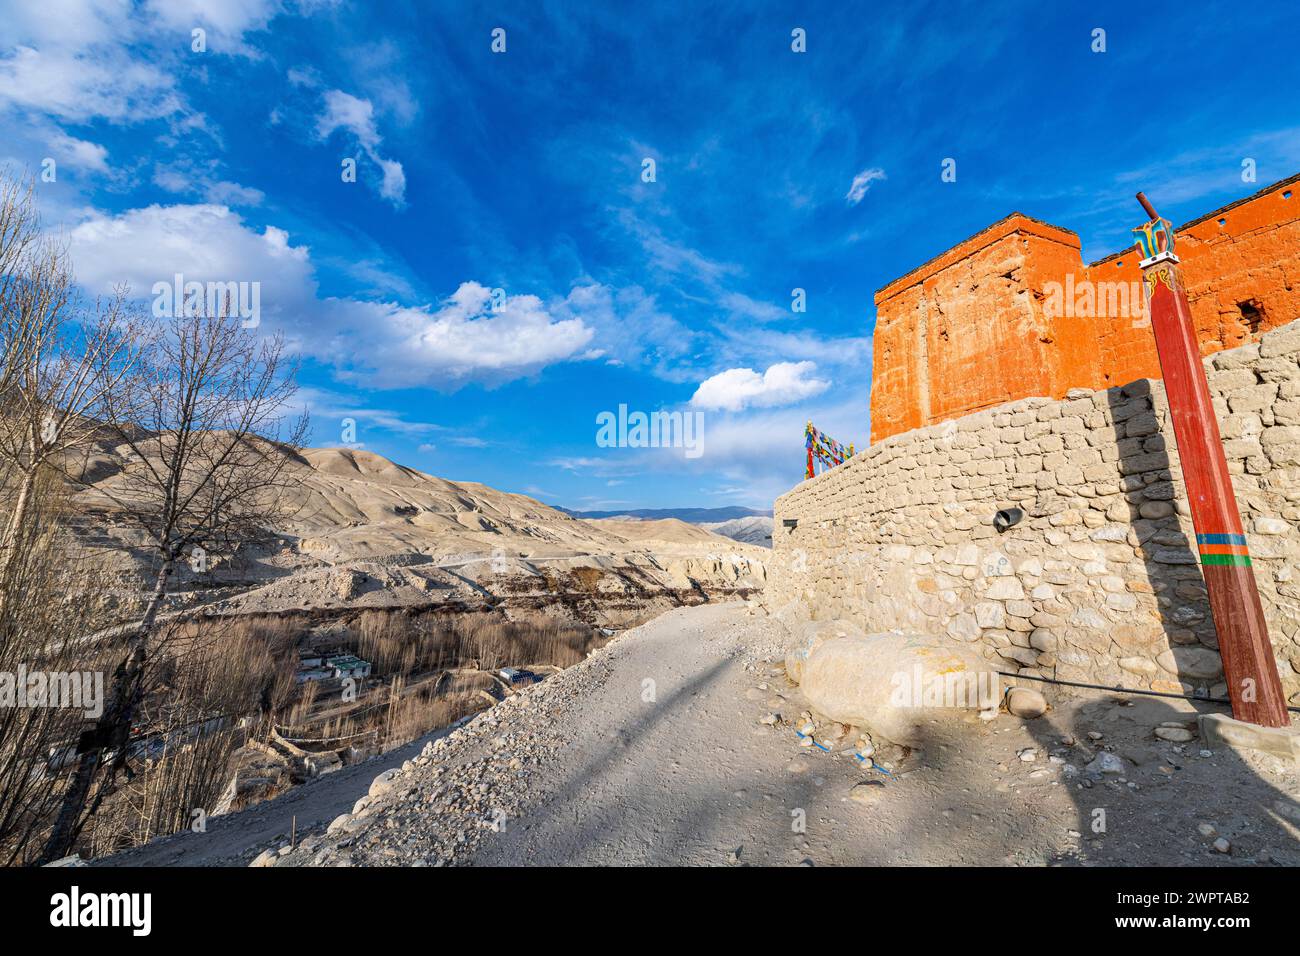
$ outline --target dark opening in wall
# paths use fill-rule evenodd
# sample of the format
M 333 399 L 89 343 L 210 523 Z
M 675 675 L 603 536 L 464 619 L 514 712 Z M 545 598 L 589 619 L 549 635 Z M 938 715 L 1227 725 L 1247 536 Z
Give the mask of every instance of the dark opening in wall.
M 1240 314 L 1240 323 L 1244 331 L 1250 334 L 1254 334 L 1258 332 L 1265 317 L 1264 311 L 1258 300 L 1252 299 L 1237 303 Z

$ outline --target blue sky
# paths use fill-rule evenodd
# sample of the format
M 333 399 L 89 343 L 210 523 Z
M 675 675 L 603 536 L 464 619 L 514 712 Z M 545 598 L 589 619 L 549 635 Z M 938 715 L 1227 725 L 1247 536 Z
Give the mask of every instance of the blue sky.
M 1254 4 L 969 2 L 658 3 L 435 2 L 0 0 L 0 163 L 37 173 L 53 158 L 57 178 L 37 185 L 46 224 L 67 236 L 81 283 L 94 293 L 126 280 L 140 296 L 179 271 L 189 279 L 260 282 L 263 332 L 282 331 L 303 359 L 302 398 L 313 414 L 313 445 L 339 445 L 350 417 L 360 446 L 441 477 L 483 482 L 573 508 L 763 506 L 802 477 L 802 426 L 808 418 L 841 441 L 867 442 L 874 290 L 1014 209 L 1078 231 L 1090 260 L 1127 245 L 1141 187 L 1176 224 L 1300 171 L 1295 3 Z M 596 416 L 625 404 L 631 411 L 686 410 L 704 414 L 703 451 L 598 447 Z M 941 181 L 941 163 L 956 159 L 957 182 Z M 1257 183 L 1242 182 L 1245 158 L 1256 160 Z M 793 289 L 806 290 L 806 312 L 791 310 Z M 791 50 L 794 28 L 806 31 L 806 53 Z M 346 158 L 356 160 L 357 182 L 342 181 Z M 505 53 L 491 51 L 495 28 L 505 30 Z M 1096 28 L 1105 29 L 1105 53 L 1092 52 Z M 193 29 L 204 29 L 205 50 L 193 51 Z M 646 159 L 655 161 L 655 182 L 642 181 Z

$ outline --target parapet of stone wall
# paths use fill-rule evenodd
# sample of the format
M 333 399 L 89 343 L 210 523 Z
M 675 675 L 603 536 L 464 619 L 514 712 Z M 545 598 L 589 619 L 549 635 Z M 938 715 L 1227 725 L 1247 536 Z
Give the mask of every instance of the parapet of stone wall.
M 1061 399 L 1072 387 L 1102 388 L 1161 373 L 1140 290 L 1139 256 L 1131 249 L 1090 264 L 1081 262 L 1079 238 L 1074 233 L 1015 212 L 878 291 L 870 422 L 873 441 L 1034 394 Z M 1296 281 L 1296 263 L 1300 261 L 1300 197 L 1294 194 L 1299 175 L 1186 224 L 1177 231 L 1177 250 L 1203 355 L 1234 348 L 1300 315 L 1300 285 Z
M 869 631 L 900 629 L 944 635 L 977 648 L 1009 672 L 1100 684 L 1225 695 L 1217 638 L 1200 571 L 1162 382 L 1143 379 L 1100 391 L 1072 389 L 1063 400 L 1028 398 L 884 440 L 777 498 L 767 599 L 775 607 L 800 599 L 815 618 L 849 618 Z M 1208 377 L 1284 688 L 1292 704 L 1300 703 L 1300 351 L 1299 320 L 1206 360 Z M 993 513 L 1008 506 L 1024 509 L 1025 519 L 1000 536 L 992 526 Z

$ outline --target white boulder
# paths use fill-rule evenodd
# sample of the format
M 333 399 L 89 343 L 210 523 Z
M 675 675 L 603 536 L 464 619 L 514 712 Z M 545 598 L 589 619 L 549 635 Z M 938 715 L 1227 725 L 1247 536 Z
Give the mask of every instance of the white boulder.
M 865 633 L 856 625 L 850 622 L 839 620 L 807 621 L 793 631 L 800 638 L 794 648 L 787 653 L 785 660 L 786 673 L 793 682 L 801 683 L 804 666 L 810 655 L 828 639 L 848 637 L 864 637 Z
M 814 711 L 841 723 L 869 729 L 873 734 L 901 745 L 918 745 L 924 741 L 923 726 L 943 711 L 979 711 L 997 707 L 1001 697 L 1000 679 L 995 667 L 964 646 L 940 638 L 894 632 L 866 634 L 846 622 L 826 622 L 838 625 L 841 637 L 833 627 L 821 627 L 806 637 L 806 658 L 794 660 L 803 692 Z
M 1034 719 L 1042 716 L 1048 710 L 1048 703 L 1043 694 L 1030 688 L 1016 687 L 1009 692 L 1007 700 L 1008 711 L 1012 714 L 1023 719 Z

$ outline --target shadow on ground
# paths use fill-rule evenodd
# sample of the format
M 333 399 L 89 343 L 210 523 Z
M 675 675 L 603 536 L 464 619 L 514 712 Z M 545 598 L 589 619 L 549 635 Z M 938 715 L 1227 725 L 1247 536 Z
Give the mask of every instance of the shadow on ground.
M 1054 861 L 1067 865 L 1218 865 L 1267 864 L 1300 865 L 1300 803 L 1235 752 L 1224 747 L 1203 758 L 1200 739 L 1177 745 L 1154 737 L 1153 729 L 1167 723 L 1195 729 L 1196 710 L 1153 697 L 1125 698 L 1111 695 L 1070 709 L 1070 719 L 1055 727 L 1046 718 L 1026 723 L 1044 752 L 1062 756 L 1081 771 L 1077 777 L 1062 784 L 1076 808 L 1076 830 L 1082 835 L 1079 851 Z M 1084 773 L 1084 767 L 1104 749 L 1109 749 L 1124 762 L 1123 773 L 1099 775 Z M 1283 763 L 1265 755 L 1261 762 L 1275 767 L 1279 781 L 1288 777 Z M 1232 844 L 1228 853 L 1218 852 L 1212 844 L 1221 836 Z M 1219 710 L 1211 705 L 1197 704 L 1201 713 Z M 1103 734 L 1101 741 L 1090 741 L 1088 731 Z M 1294 786 L 1296 769 L 1288 771 Z M 1197 831 L 1206 824 L 1214 831 Z

